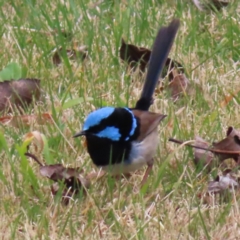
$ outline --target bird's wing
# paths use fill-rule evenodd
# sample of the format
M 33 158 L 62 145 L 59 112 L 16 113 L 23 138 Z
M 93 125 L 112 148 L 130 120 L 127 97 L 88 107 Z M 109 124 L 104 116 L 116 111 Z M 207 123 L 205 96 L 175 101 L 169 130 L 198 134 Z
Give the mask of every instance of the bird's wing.
M 138 110 L 134 109 L 135 110 L 132 110 L 135 117 L 139 120 L 140 126 L 140 134 L 137 140 L 140 141 L 141 141 L 149 134 L 157 128 L 159 124 L 166 116 L 166 115 L 156 113 L 145 111 Z

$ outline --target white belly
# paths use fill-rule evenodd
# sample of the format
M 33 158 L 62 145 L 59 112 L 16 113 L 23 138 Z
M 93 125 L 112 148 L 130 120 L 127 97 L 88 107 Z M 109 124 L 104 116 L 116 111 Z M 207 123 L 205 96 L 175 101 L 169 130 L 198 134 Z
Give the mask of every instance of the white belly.
M 157 131 L 154 131 L 146 137 L 143 141 L 139 142 L 133 142 L 132 145 L 132 149 L 129 156 L 129 159 L 121 163 L 102 167 L 103 170 L 108 172 L 112 174 L 113 175 L 118 175 L 123 173 L 127 173 L 138 170 L 148 163 L 150 161 L 151 161 L 154 156 L 155 155 L 158 143 L 158 135 Z

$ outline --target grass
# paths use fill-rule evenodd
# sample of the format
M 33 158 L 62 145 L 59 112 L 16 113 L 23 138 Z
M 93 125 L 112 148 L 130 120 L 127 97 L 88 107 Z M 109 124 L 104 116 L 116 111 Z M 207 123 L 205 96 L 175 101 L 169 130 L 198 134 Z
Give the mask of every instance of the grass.
M 217 170 L 208 175 L 195 169 L 192 150 L 169 143 L 167 138 L 192 139 L 198 135 L 211 142 L 220 140 L 224 137 L 227 126 L 240 127 L 238 119 L 240 97 L 239 93 L 240 5 L 235 1 L 227 8 L 218 13 L 208 12 L 201 12 L 189 1 L 100 1 L 96 3 L 89 1 L 36 1 L 25 0 L 1 2 L 0 24 L 1 44 L 0 57 L 2 69 L 11 61 L 19 62 L 24 70 L 24 76 L 41 78 L 42 100 L 26 113 L 40 113 L 48 111 L 53 113 L 55 124 L 37 125 L 17 129 L 7 126 L 1 126 L 0 139 L 0 185 L 1 189 L 0 213 L 1 217 L 0 230 L 2 239 L 237 239 L 239 235 L 239 200 L 234 194 L 229 202 L 223 203 L 217 201 L 207 206 L 199 196 L 206 188 L 208 180 L 215 176 Z M 80 139 L 72 139 L 72 135 L 80 129 L 87 114 L 93 110 L 102 106 L 133 106 L 140 95 L 143 81 L 136 73 L 131 73 L 120 60 L 118 51 L 122 35 L 127 42 L 150 48 L 159 27 L 167 24 L 175 17 L 181 19 L 181 27 L 169 56 L 184 64 L 189 80 L 200 84 L 203 91 L 197 91 L 192 95 L 188 95 L 175 104 L 171 100 L 166 92 L 156 94 L 152 111 L 168 114 L 159 129 L 160 142 L 153 171 L 146 187 L 139 192 L 135 191 L 145 170 L 141 170 L 128 179 L 122 179 L 116 182 L 107 176 L 93 183 L 86 196 L 81 196 L 71 201 L 68 206 L 62 205 L 60 197 L 53 198 L 50 193 L 50 181 L 41 177 L 35 163 L 27 160 L 23 155 L 26 148 L 22 138 L 27 132 L 38 130 L 46 136 L 45 152 L 35 154 L 45 163 L 63 163 L 67 166 L 76 167 L 83 167 L 85 174 L 95 169 Z M 66 40 L 60 33 L 62 29 L 73 34 L 73 39 L 79 46 L 87 45 L 89 58 L 85 61 L 69 61 L 65 55 L 63 63 L 58 67 L 52 66 L 51 51 L 57 47 L 70 48 L 73 43 Z M 236 93 L 236 97 L 224 108 L 220 103 L 228 93 Z M 57 34 L 47 35 L 52 30 L 56 30 Z

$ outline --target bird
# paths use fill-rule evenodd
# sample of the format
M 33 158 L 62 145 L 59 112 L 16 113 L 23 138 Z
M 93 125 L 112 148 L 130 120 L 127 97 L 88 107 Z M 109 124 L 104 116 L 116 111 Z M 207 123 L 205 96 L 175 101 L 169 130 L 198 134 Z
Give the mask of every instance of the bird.
M 140 185 L 144 185 L 152 169 L 156 152 L 158 145 L 158 126 L 162 120 L 166 117 L 166 115 L 148 111 L 153 102 L 153 94 L 173 43 L 180 24 L 179 19 L 173 19 L 171 23 L 166 27 L 160 28 L 154 42 L 147 73 L 145 81 L 141 95 L 134 108 L 106 106 L 98 109 L 90 113 L 85 119 L 82 130 L 74 135 L 73 137 L 85 136 L 88 154 L 96 166 L 113 175 L 128 174 L 141 168 L 148 165 Z

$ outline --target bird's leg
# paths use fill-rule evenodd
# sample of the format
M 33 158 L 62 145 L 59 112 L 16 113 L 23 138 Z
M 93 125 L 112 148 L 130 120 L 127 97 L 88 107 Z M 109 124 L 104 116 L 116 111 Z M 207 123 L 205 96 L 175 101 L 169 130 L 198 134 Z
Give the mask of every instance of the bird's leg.
M 151 172 L 153 165 L 154 161 L 153 157 L 151 160 L 147 162 L 148 167 L 147 168 L 144 175 L 140 185 L 143 186 L 146 182 L 150 172 Z

